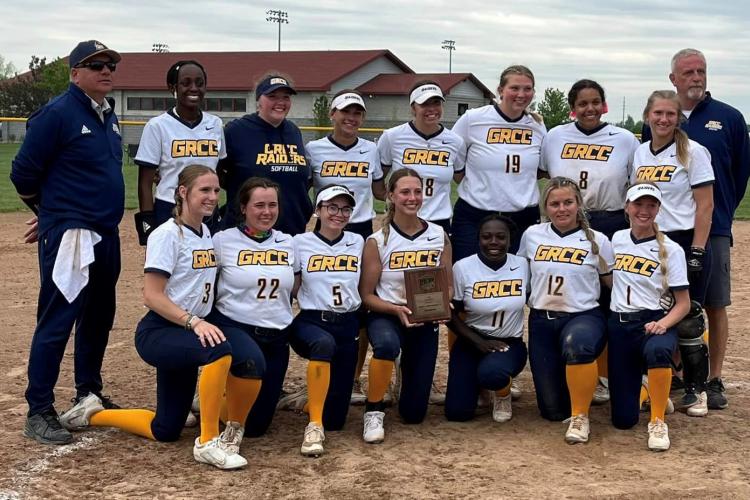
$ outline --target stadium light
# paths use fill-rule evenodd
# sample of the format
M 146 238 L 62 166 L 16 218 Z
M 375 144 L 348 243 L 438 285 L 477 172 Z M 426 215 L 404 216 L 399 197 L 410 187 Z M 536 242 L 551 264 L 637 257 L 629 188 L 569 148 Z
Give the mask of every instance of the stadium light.
M 161 53 L 168 53 L 169 51 L 169 47 L 167 44 L 159 43 L 153 43 L 152 46 L 152 52 Z
M 454 40 L 444 40 L 442 43 L 442 49 L 445 49 L 449 51 L 449 73 L 452 73 L 452 52 L 456 49 Z
M 270 22 L 274 22 L 278 24 L 278 51 L 282 50 L 281 49 L 281 27 L 282 23 L 289 24 L 288 18 L 288 14 L 286 11 L 278 10 L 269 10 L 265 12 L 267 15 L 266 20 Z

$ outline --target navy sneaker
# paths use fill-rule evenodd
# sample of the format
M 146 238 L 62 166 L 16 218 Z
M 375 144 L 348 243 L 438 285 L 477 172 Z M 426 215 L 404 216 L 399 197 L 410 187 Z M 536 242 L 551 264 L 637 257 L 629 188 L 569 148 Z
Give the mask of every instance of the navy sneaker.
M 714 378 L 709 381 L 707 385 L 708 401 L 708 405 L 709 409 L 724 409 L 728 407 L 728 401 L 725 395 L 725 388 L 721 378 Z
M 36 414 L 28 416 L 25 423 L 24 435 L 37 441 L 44 444 L 62 445 L 67 444 L 73 441 L 73 436 L 69 431 L 62 427 L 55 409 L 51 409 L 41 414 Z

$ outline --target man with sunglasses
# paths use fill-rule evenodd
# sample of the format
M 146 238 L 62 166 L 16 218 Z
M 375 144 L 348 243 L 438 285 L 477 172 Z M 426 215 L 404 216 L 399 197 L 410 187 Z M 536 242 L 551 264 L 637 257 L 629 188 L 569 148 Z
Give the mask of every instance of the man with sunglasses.
M 101 366 L 115 312 L 115 290 L 120 270 L 120 247 L 118 227 L 124 213 L 124 183 L 122 171 L 122 142 L 117 118 L 106 96 L 112 89 L 114 71 L 122 56 L 95 40 L 80 42 L 72 51 L 69 58 L 71 84 L 67 90 L 31 115 L 23 144 L 12 164 L 11 179 L 19 195 L 38 217 L 29 221 L 30 228 L 24 236 L 27 243 L 38 242 L 41 286 L 38 305 L 37 322 L 30 349 L 26 397 L 29 407 L 24 433 L 28 437 L 45 444 L 65 444 L 72 441 L 72 435 L 61 426 L 54 405 L 54 388 L 58 378 L 60 365 L 72 328 L 76 328 L 74 361 L 76 393 L 75 401 L 92 393 L 99 397 L 105 407 L 117 407 L 102 395 Z

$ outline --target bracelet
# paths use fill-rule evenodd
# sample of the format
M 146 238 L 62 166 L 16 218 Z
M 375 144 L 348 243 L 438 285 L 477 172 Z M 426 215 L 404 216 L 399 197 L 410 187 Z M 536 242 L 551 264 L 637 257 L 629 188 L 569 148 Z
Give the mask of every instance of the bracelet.
M 192 330 L 192 322 L 195 317 L 195 315 L 188 313 L 188 316 L 186 320 L 184 328 L 187 330 Z
M 195 315 L 191 315 L 188 321 L 187 322 L 187 329 L 192 331 L 194 327 L 194 322 L 196 323 L 200 321 L 203 321 L 203 318 L 201 318 Z

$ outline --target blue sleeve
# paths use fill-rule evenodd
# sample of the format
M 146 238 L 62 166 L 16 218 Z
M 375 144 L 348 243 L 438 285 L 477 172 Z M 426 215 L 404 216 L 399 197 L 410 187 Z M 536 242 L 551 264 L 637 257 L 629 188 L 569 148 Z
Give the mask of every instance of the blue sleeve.
M 652 135 L 650 129 L 650 127 L 645 123 L 643 123 L 642 128 L 641 134 L 641 138 L 640 139 L 642 144 L 643 144 L 652 139 Z
M 735 124 L 732 130 L 732 142 L 731 149 L 732 173 L 734 178 L 735 192 L 735 211 L 741 202 L 745 194 L 750 174 L 750 139 L 745 121 L 741 114 L 737 112 L 737 118 L 733 120 Z
M 32 116 L 29 120 L 24 141 L 12 163 L 10 178 L 19 195 L 25 196 L 37 194 L 41 191 L 41 185 L 48 169 L 53 162 L 59 150 L 60 137 L 63 124 L 59 114 L 46 107 L 37 114 Z

